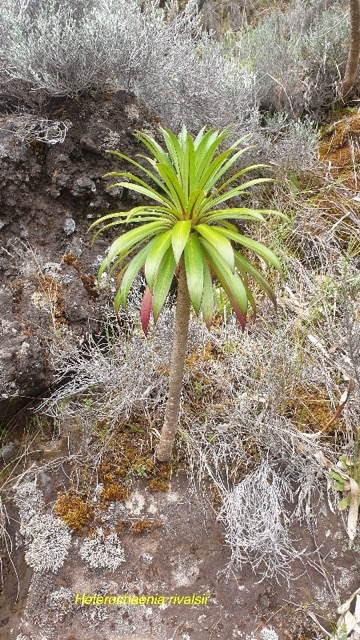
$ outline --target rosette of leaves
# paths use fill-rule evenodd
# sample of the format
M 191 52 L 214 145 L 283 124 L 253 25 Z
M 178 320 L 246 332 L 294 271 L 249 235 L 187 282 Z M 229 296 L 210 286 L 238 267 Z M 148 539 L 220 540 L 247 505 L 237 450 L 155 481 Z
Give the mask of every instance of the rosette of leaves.
M 135 166 L 142 177 L 126 171 L 110 172 L 103 177 L 122 178 L 109 188 L 122 187 L 142 195 L 153 203 L 135 207 L 129 211 L 121 211 L 103 216 L 91 226 L 103 225 L 93 236 L 114 226 L 131 224 L 135 227 L 119 236 L 111 245 L 99 269 L 99 278 L 106 271 L 110 274 L 118 271 L 118 286 L 115 298 L 115 308 L 126 307 L 127 297 L 138 273 L 143 270 L 147 285 L 141 307 L 141 324 L 146 334 L 151 314 L 156 324 L 175 276 L 178 278 L 178 287 L 168 400 L 160 442 L 156 453 L 159 460 L 166 460 L 170 458 L 177 427 L 190 312 L 191 305 L 197 315 L 201 313 L 209 329 L 214 311 L 214 280 L 223 288 L 243 330 L 249 305 L 256 311 L 255 301 L 250 288 L 250 281 L 254 280 L 276 306 L 275 295 L 268 281 L 242 250 L 250 251 L 269 266 L 281 271 L 280 263 L 274 252 L 263 244 L 241 233 L 235 225 L 235 221 L 265 223 L 268 213 L 285 218 L 279 211 L 233 206 L 228 206 L 229 201 L 242 196 L 253 186 L 271 181 L 269 178 L 259 177 L 243 181 L 247 173 L 267 167 L 261 163 L 237 170 L 233 166 L 250 147 L 243 148 L 244 137 L 224 149 L 220 149 L 229 133 L 202 129 L 194 140 L 184 127 L 178 136 L 166 129 L 161 129 L 165 145 L 161 146 L 154 138 L 138 132 L 136 136 L 151 155 L 140 155 L 146 166 L 117 151 L 109 152 Z

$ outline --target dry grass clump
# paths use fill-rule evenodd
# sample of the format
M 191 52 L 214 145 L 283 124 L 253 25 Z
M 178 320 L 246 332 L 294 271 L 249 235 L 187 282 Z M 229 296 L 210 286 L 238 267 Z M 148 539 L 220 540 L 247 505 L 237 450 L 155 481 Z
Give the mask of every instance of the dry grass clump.
M 231 550 L 231 557 L 228 568 L 240 569 L 245 562 L 250 562 L 254 572 L 261 575 L 263 579 L 281 575 L 288 579 L 292 562 L 303 554 L 295 548 L 289 532 L 291 520 L 289 513 L 288 505 L 294 502 L 294 497 L 290 484 L 270 467 L 267 461 L 263 461 L 256 471 L 249 474 L 238 484 L 232 489 L 223 493 L 223 502 L 219 518 L 223 522 L 225 529 L 225 539 Z

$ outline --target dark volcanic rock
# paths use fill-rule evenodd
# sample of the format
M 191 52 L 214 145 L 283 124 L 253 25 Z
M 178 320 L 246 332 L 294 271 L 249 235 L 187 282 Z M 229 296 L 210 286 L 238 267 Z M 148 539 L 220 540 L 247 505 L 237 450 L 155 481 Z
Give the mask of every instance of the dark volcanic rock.
M 0 364 L 0 399 L 6 402 L 11 398 L 35 397 L 51 385 L 53 373 L 48 352 L 57 341 L 75 341 L 98 330 L 108 293 L 98 290 L 96 282 L 97 269 L 112 236 L 101 236 L 92 249 L 87 230 L 92 221 L 107 212 L 130 208 L 137 199 L 119 200 L 125 195 L 120 188 L 107 193 L 103 174 L 127 166 L 104 151 L 114 149 L 132 157 L 141 150 L 133 135 L 133 128 L 155 132 L 156 124 L 145 108 L 137 103 L 132 95 L 122 92 L 94 95 L 79 99 L 50 102 L 43 114 L 2 114 L 0 118 Z

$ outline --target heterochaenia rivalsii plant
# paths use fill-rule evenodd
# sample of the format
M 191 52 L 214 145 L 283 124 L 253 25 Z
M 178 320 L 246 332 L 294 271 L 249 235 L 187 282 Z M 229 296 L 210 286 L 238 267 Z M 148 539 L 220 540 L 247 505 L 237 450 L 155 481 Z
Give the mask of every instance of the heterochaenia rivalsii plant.
M 176 308 L 169 387 L 164 423 L 156 453 L 157 459 L 163 462 L 170 459 L 177 428 L 191 305 L 198 315 L 200 310 L 207 326 L 211 325 L 214 307 L 213 281 L 217 280 L 225 292 L 243 329 L 249 304 L 255 312 L 255 303 L 250 288 L 249 276 L 260 286 L 275 305 L 275 296 L 267 280 L 242 252 L 242 248 L 249 250 L 279 271 L 281 267 L 278 259 L 272 251 L 263 244 L 240 233 L 232 221 L 265 222 L 264 215 L 269 214 L 285 217 L 278 211 L 225 206 L 228 201 L 243 195 L 249 188 L 263 182 L 269 182 L 270 178 L 256 178 L 246 182 L 240 181 L 248 172 L 267 166 L 258 164 L 233 172 L 227 179 L 225 175 L 248 148 L 241 148 L 243 137 L 221 152 L 220 147 L 229 133 L 202 129 L 194 140 L 184 127 L 177 137 L 170 130 L 160 129 L 167 149 L 162 148 L 154 138 L 138 132 L 136 138 L 150 151 L 150 157 L 140 156 L 147 164 L 149 168 L 116 151 L 109 152 L 134 165 L 144 175 L 145 180 L 125 171 L 107 173 L 105 177 L 121 177 L 123 181 L 112 184 L 110 188 L 121 187 L 137 192 L 155 203 L 138 206 L 130 210 L 107 214 L 92 224 L 91 229 L 102 223 L 94 238 L 102 231 L 116 225 L 134 225 L 135 227 L 119 236 L 111 245 L 99 271 L 99 278 L 107 270 L 110 274 L 120 269 L 115 300 L 116 311 L 121 306 L 125 308 L 129 292 L 139 271 L 143 269 L 147 286 L 141 306 L 141 323 L 146 334 L 151 314 L 156 323 L 175 276 L 178 280 Z

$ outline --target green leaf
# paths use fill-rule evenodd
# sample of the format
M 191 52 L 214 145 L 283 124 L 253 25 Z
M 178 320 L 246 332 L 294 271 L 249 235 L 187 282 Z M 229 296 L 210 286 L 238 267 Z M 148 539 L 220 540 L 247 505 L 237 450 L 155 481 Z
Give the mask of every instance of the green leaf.
M 251 262 L 239 253 L 235 251 L 234 254 L 236 267 L 240 270 L 242 270 L 251 275 L 258 284 L 263 290 L 272 302 L 276 309 L 276 298 L 273 291 L 270 286 L 268 282 L 265 278 L 251 263 Z
M 107 258 L 109 262 L 116 256 L 130 249 L 134 248 L 139 244 L 141 244 L 144 239 L 149 239 L 154 235 L 166 230 L 170 225 L 162 221 L 155 221 L 142 226 L 142 227 L 134 229 L 125 233 L 115 240 L 110 247 Z
M 195 180 L 198 188 L 200 188 L 200 182 L 203 181 L 203 174 L 209 166 L 216 151 L 223 139 L 227 136 L 226 132 L 219 134 L 219 132 L 215 130 L 210 130 L 204 137 L 196 150 L 196 167 Z
M 207 134 L 206 133 L 206 127 L 204 126 L 198 133 L 194 141 L 194 148 L 197 153 L 199 151 L 199 147 L 201 144 L 204 138 Z M 211 132 L 212 131 L 208 132 L 211 133 Z
M 173 166 L 174 166 L 177 173 L 179 179 L 180 179 L 181 173 L 180 168 L 182 160 L 183 152 L 180 145 L 178 140 L 174 134 L 170 130 L 166 129 L 162 129 L 162 133 L 172 161 Z
M 132 182 L 121 182 L 117 185 L 142 194 L 162 204 L 167 205 L 170 209 L 173 207 L 173 203 L 168 199 L 163 196 L 149 186 L 146 188 L 141 185 L 130 183 Z
M 180 221 L 175 224 L 172 230 L 172 246 L 176 264 L 180 263 L 179 262 L 185 246 L 188 240 L 191 229 L 191 223 L 190 219 L 185 221 Z
M 237 140 L 229 149 L 230 152 L 228 161 L 225 159 L 222 165 L 214 176 L 213 186 L 218 182 L 223 175 L 229 171 L 229 170 L 235 163 L 241 155 L 254 148 L 254 145 L 244 147 L 238 150 L 238 148 L 247 138 L 251 137 L 251 133 Z M 245 174 L 247 171 L 247 167 L 243 171 Z
M 237 197 L 247 189 L 252 186 L 263 183 L 271 182 L 275 181 L 270 178 L 258 178 L 253 180 L 249 181 L 222 194 L 216 197 L 212 194 L 207 200 L 207 205 L 205 206 L 205 210 L 213 209 L 215 207 L 219 204 L 228 200 L 232 198 Z
M 176 207 L 181 211 L 185 211 L 186 207 L 186 202 L 185 195 L 183 189 L 173 168 L 169 167 L 166 164 L 160 163 L 157 166 L 158 171 L 163 178 L 167 186 L 173 202 Z
M 125 178 L 129 181 L 124 184 L 132 183 L 136 183 L 142 186 L 146 189 L 154 189 L 143 180 L 137 176 L 131 173 L 127 172 L 117 172 L 117 176 Z M 166 192 L 169 197 L 171 195 L 168 189 L 166 184 L 157 179 L 157 183 L 161 190 Z M 112 184 L 107 187 L 108 190 L 119 187 L 119 186 L 123 186 L 123 182 L 119 182 Z M 158 192 L 154 190 L 155 193 L 159 193 Z
M 338 506 L 339 510 L 344 510 L 348 507 L 350 506 L 351 499 L 351 495 L 349 492 L 349 494 L 342 498 Z
M 150 251 L 147 256 L 145 264 L 145 278 L 151 292 L 153 293 L 153 289 L 155 280 L 156 279 L 159 267 L 164 255 L 170 246 L 171 244 L 172 230 L 169 230 L 157 236 Z
M 185 247 L 184 253 L 186 277 L 190 299 L 196 313 L 198 314 L 202 298 L 203 292 L 204 262 L 204 256 L 198 238 L 195 234 L 191 234 Z
M 231 153 L 231 149 L 227 149 L 227 150 L 223 152 L 214 159 L 211 164 L 206 166 L 202 174 L 201 178 L 198 182 L 198 187 L 205 190 L 207 193 L 211 189 L 216 180 L 215 176 L 219 170 Z
M 342 474 L 336 471 L 330 470 L 329 473 L 329 477 L 335 480 L 340 483 L 342 483 L 342 486 L 344 486 L 345 482 L 345 480 L 342 475 Z
M 216 185 L 219 180 L 231 167 L 243 153 L 252 148 L 251 146 L 246 148 L 242 149 L 236 153 L 233 153 L 234 149 L 230 148 L 217 157 L 214 161 L 209 169 L 208 173 L 204 175 L 203 179 L 206 180 L 207 185 L 208 189 L 212 189 Z M 215 189 L 215 194 L 219 193 L 219 188 Z
M 145 167 L 137 162 L 131 158 L 117 151 L 109 150 L 105 152 L 114 155 L 123 159 L 130 163 L 136 167 L 149 177 L 161 188 L 163 188 L 163 185 L 156 175 Z M 111 177 L 119 175 L 118 172 L 109 172 L 103 176 L 104 178 Z
M 251 171 L 264 168 L 270 168 L 270 165 L 260 164 L 256 164 L 258 165 L 253 165 L 246 167 L 232 175 L 230 178 L 223 183 L 216 189 L 216 193 L 221 192 L 240 177 L 246 174 Z M 248 147 L 242 150 L 243 153 L 252 147 Z
M 141 132 L 137 132 L 135 137 L 147 147 L 159 164 L 160 163 L 164 163 L 170 166 L 172 165 L 168 156 L 161 146 L 158 144 L 156 140 L 148 135 Z
M 172 210 L 167 207 L 162 207 L 158 205 L 142 205 L 134 208 L 128 211 L 117 212 L 105 215 L 99 218 L 92 223 L 87 231 L 89 232 L 96 226 L 110 220 L 115 220 L 111 224 L 105 225 L 96 233 L 94 237 L 106 229 L 116 225 L 127 224 L 135 216 L 139 216 L 135 221 L 149 220 L 151 215 L 154 219 L 159 218 L 166 219 L 169 217 L 175 221 L 177 218 L 177 213 L 175 209 Z
M 228 238 L 250 249 L 260 256 L 268 263 L 272 265 L 281 273 L 282 269 L 281 265 L 277 257 L 273 252 L 260 242 L 253 240 L 239 233 L 233 232 L 227 229 L 222 229 L 223 234 Z
M 196 181 L 195 153 L 193 140 L 189 134 L 187 136 L 188 162 L 189 171 L 188 178 L 188 182 L 187 199 L 189 199 L 192 193 L 197 186 Z
M 235 163 L 239 156 L 246 152 L 250 147 L 244 148 L 237 152 L 236 151 L 239 145 L 245 141 L 249 136 L 251 134 L 244 136 L 238 140 L 214 160 L 210 159 L 207 163 L 207 166 L 201 180 L 206 180 L 207 186 L 208 189 L 212 188 L 224 173 L 226 173 L 234 163 Z M 229 134 L 225 131 L 221 135 L 227 135 Z
M 157 239 L 154 238 L 141 250 L 132 258 L 126 266 L 121 282 L 121 284 L 117 292 L 115 299 L 115 309 L 118 310 L 120 306 L 126 307 L 127 298 L 132 285 L 139 271 L 143 266 L 148 255 Z
M 172 249 L 170 246 L 163 258 L 158 270 L 158 275 L 154 286 L 153 301 L 153 315 L 155 323 L 156 323 L 171 286 L 175 270 L 175 261 Z
M 207 254 L 212 268 L 217 278 L 227 294 L 232 306 L 243 329 L 245 328 L 247 307 L 248 301 L 243 283 L 237 273 L 232 273 L 227 264 L 223 259 L 219 252 L 208 242 L 204 238 L 200 238 L 200 242 Z
M 206 326 L 210 330 L 211 325 L 214 312 L 214 295 L 213 284 L 210 269 L 208 264 L 205 259 L 203 262 L 203 296 L 201 304 L 201 308 Z
M 186 208 L 186 218 L 196 221 L 198 212 L 200 212 L 201 216 L 201 205 L 205 198 L 205 194 L 204 190 L 194 189 L 191 194 Z
M 205 224 L 201 224 L 195 226 L 196 231 L 217 249 L 232 272 L 234 271 L 235 264 L 234 261 L 234 252 L 231 244 L 227 238 L 226 238 L 222 228 L 217 227 L 211 227 Z
M 225 219 L 250 220 L 262 222 L 265 222 L 265 219 L 259 211 L 245 208 L 229 208 L 227 209 L 220 209 L 207 211 L 207 213 L 201 217 L 202 222 L 207 223 L 216 222 Z
M 246 293 L 247 298 L 252 308 L 254 315 L 254 319 L 256 316 L 256 304 L 253 296 L 252 293 L 249 288 L 248 283 L 247 274 L 243 270 L 239 270 L 239 275 L 240 277 Z
M 289 221 L 289 217 L 285 214 L 277 210 L 267 209 L 259 209 L 258 211 L 263 214 L 273 215 L 279 217 L 283 220 L 285 221 Z
M 121 224 L 126 224 L 126 220 L 115 220 L 115 221 L 106 225 L 105 225 L 98 230 L 95 234 L 93 234 L 91 241 L 91 246 L 92 246 L 97 238 L 104 230 L 114 226 L 117 226 Z M 103 220 L 99 219 L 99 220 L 95 222 L 100 222 Z M 96 225 L 95 224 L 94 222 L 92 226 Z M 90 226 L 89 231 L 91 228 Z

